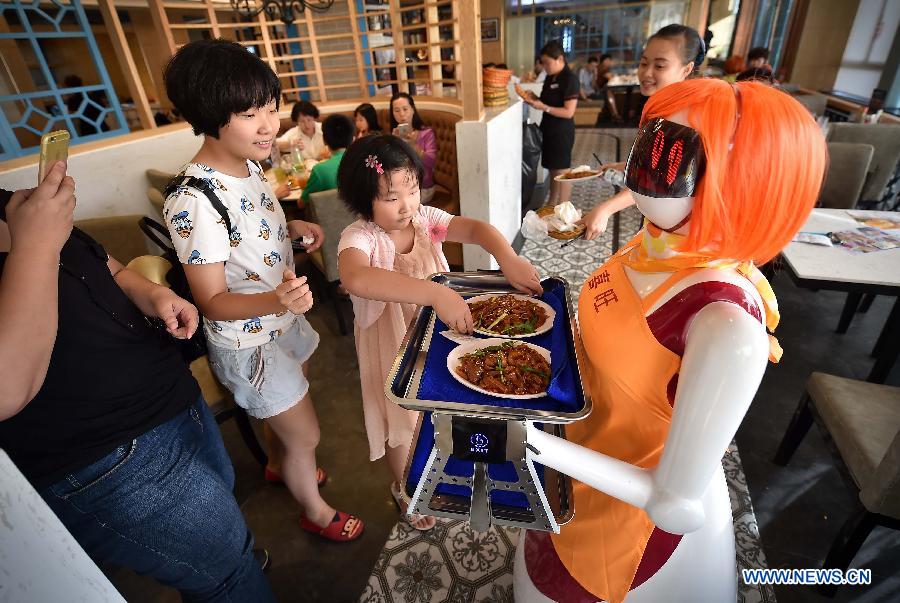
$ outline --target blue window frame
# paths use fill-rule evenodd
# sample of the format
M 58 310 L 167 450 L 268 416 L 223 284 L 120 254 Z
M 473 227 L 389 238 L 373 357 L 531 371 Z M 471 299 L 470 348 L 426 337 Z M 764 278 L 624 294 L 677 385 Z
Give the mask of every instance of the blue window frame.
M 68 129 L 73 144 L 128 133 L 127 123 L 109 77 L 80 0 L 53 0 L 47 1 L 3 0 L 0 4 L 0 18 L 6 19 L 10 32 L 0 33 L 0 40 L 13 43 L 37 64 L 25 64 L 36 82 L 10 82 L 15 93 L 0 95 L 0 161 L 38 152 L 40 135 L 59 129 Z M 45 53 L 42 43 L 62 40 L 82 40 L 87 47 L 100 83 L 92 85 L 64 85 L 59 82 L 68 73 L 57 73 Z M 118 125 L 113 128 L 106 124 L 111 113 Z

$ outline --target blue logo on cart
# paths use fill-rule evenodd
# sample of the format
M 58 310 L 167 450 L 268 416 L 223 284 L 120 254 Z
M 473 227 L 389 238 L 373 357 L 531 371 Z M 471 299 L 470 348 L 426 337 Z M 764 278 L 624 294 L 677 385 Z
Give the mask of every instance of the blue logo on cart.
M 470 438 L 471 447 L 470 451 L 474 453 L 485 454 L 489 452 L 488 448 L 490 443 L 488 437 L 481 433 L 474 433 Z

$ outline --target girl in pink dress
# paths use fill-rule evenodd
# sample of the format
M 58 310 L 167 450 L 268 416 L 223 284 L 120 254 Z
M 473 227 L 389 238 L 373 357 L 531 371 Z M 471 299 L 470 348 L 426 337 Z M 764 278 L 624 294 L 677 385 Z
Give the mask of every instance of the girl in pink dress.
M 441 320 L 459 332 L 470 333 L 474 325 L 468 305 L 455 291 L 426 279 L 430 274 L 449 270 L 442 249 L 442 241 L 478 244 L 495 257 L 505 276 L 514 287 L 528 294 L 542 293 L 539 274 L 529 262 L 515 253 L 501 233 L 488 223 L 453 215 L 421 203 L 420 187 L 423 177 L 423 164 L 417 153 L 404 141 L 393 135 L 369 136 L 356 142 L 346 151 L 338 171 L 338 188 L 341 198 L 361 219 L 346 228 L 342 234 L 338 250 L 341 283 L 351 295 L 355 316 L 354 331 L 360 370 L 364 414 L 370 449 L 370 461 L 386 456 L 395 480 L 392 490 L 399 504 L 402 494 L 402 477 L 419 414 L 403 409 L 389 401 L 384 394 L 385 380 L 417 306 L 432 306 Z M 416 529 L 427 530 L 434 526 L 434 517 L 414 516 L 408 519 Z

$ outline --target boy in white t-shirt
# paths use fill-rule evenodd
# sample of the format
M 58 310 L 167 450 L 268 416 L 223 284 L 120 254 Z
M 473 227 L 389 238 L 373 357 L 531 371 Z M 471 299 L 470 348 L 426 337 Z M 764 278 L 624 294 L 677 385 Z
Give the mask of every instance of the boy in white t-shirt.
M 290 491 L 303 507 L 302 528 L 336 541 L 350 541 L 360 537 L 364 525 L 359 519 L 330 507 L 319 495 L 315 451 L 319 438 L 317 418 L 308 393 L 305 365 L 320 340 L 303 315 L 314 303 L 305 278 L 295 276 L 291 240 L 304 238 L 310 251 L 322 245 L 323 233 L 317 225 L 297 220 L 288 222 L 257 161 L 268 157 L 278 129 L 279 79 L 268 66 L 237 43 L 219 39 L 193 42 L 181 48 L 167 65 L 164 76 L 168 97 L 205 142 L 181 175 L 201 179 L 224 207 L 227 220 L 198 187 L 180 185 L 167 198 L 163 214 L 198 308 L 203 312 L 211 369 L 249 415 L 265 420 L 285 448 L 280 473 Z

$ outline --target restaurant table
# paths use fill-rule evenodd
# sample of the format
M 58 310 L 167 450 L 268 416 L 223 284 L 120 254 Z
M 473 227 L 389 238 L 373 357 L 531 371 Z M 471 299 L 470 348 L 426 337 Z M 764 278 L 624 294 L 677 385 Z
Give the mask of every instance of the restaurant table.
M 0 448 L 0 601 L 59 601 L 126 602 L 22 474 L 4 451 Z
M 782 252 L 783 263 L 795 284 L 803 288 L 843 291 L 858 297 L 869 294 L 895 297 L 894 305 L 873 351 L 876 360 L 867 380 L 876 383 L 884 383 L 900 352 L 900 275 L 900 248 L 864 253 L 853 253 L 839 246 L 831 247 L 795 242 L 791 242 Z M 848 215 L 846 210 L 828 209 L 814 209 L 800 232 L 826 233 L 857 228 L 864 226 Z M 857 304 L 847 304 L 843 313 L 851 312 L 855 312 Z M 860 214 L 868 213 L 854 210 Z

